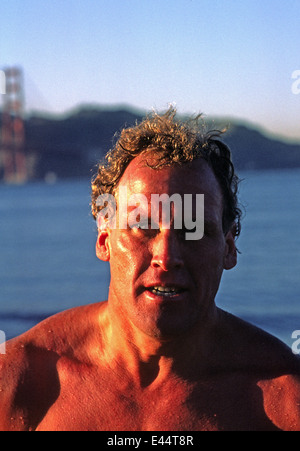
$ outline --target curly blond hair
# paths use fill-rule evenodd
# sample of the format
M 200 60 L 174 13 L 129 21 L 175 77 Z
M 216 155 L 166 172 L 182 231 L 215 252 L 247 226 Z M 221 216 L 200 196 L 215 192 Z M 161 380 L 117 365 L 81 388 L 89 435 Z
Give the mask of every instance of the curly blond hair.
M 240 221 L 241 217 L 241 211 L 239 207 L 237 195 L 239 180 L 231 160 L 231 153 L 229 149 L 220 139 L 223 131 L 217 130 L 207 131 L 201 115 L 185 121 L 176 118 L 177 110 L 172 106 L 164 114 L 153 113 L 148 115 L 141 123 L 129 128 L 123 128 L 114 147 L 106 155 L 104 163 L 99 164 L 96 176 L 92 180 L 92 213 L 95 219 L 101 208 L 96 203 L 98 196 L 105 193 L 114 194 L 120 180 L 126 168 L 135 157 L 142 153 L 148 155 L 155 156 L 155 165 L 150 166 L 157 170 L 165 166 L 187 163 L 199 158 L 205 159 L 212 169 L 220 185 L 223 195 L 224 202 L 223 221 L 223 229 L 226 233 L 235 223 L 235 235 L 239 236 L 241 227 Z

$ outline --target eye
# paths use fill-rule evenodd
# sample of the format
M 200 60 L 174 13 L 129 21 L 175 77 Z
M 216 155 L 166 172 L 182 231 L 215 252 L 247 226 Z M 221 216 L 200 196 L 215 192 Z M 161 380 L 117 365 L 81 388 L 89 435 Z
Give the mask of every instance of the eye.
M 148 223 L 144 221 L 138 221 L 131 224 L 129 224 L 129 229 L 134 230 L 132 231 L 137 232 L 145 234 L 149 229 Z
M 129 227 L 135 229 L 141 229 L 145 230 L 149 228 L 149 225 L 148 220 L 140 220 L 138 219 L 130 224 L 129 223 Z
M 205 222 L 204 227 L 204 235 L 207 236 L 214 236 L 218 231 L 217 225 L 215 223 L 211 222 Z
M 151 228 L 151 224 L 141 222 L 137 222 L 131 225 L 130 224 L 129 230 L 132 230 L 133 235 L 141 239 L 146 239 L 148 240 L 154 238 L 159 231 L 160 230 L 155 228 Z
M 135 223 L 137 224 L 132 224 L 134 225 L 130 226 L 131 229 L 136 230 L 142 230 L 143 228 L 140 223 Z

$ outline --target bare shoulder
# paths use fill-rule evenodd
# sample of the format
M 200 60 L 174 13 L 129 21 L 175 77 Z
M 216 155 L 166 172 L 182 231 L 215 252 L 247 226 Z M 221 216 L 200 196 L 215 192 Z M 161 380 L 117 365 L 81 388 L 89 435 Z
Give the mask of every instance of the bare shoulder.
M 288 431 L 300 431 L 300 361 L 299 356 L 293 354 L 290 348 L 275 337 L 264 331 L 232 315 L 223 312 L 226 326 L 224 330 L 231 331 L 231 336 L 235 337 L 230 344 L 229 348 L 234 346 L 235 351 L 235 355 L 231 360 L 231 364 L 237 374 L 246 374 L 255 384 L 260 389 L 264 410 L 267 416 L 278 429 Z
M 275 376 L 282 374 L 294 374 L 300 376 L 300 360 L 298 356 L 294 355 L 291 349 L 279 339 L 258 327 L 243 320 L 233 315 L 221 310 L 222 322 L 221 332 L 224 345 L 228 350 L 233 349 L 235 350 L 231 360 L 233 366 L 247 369 L 247 371 L 252 372 L 258 375 Z
M 274 378 L 268 379 L 264 379 L 258 382 L 257 386 L 261 389 L 265 412 L 275 426 L 284 431 L 300 431 L 300 377 L 296 374 L 285 374 Z
M 79 361 L 84 361 L 91 358 L 92 351 L 94 347 L 96 332 L 99 341 L 99 331 L 98 318 L 105 306 L 105 302 L 71 309 L 48 318 L 21 336 L 7 342 L 5 355 L 0 355 L 0 431 L 34 429 L 40 419 L 58 396 L 59 388 L 59 383 L 57 371 L 57 363 L 59 359 L 67 358 Z

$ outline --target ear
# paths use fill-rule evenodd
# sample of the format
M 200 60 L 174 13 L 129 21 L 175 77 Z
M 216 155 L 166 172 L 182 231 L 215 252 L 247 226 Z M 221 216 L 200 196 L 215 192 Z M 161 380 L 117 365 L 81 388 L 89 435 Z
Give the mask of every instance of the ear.
M 234 225 L 227 233 L 225 237 L 226 244 L 225 249 L 223 266 L 225 270 L 229 270 L 235 267 L 237 263 L 237 250 L 235 240 L 235 227 L 236 229 L 235 223 Z
M 99 231 L 96 244 L 96 254 L 99 259 L 103 261 L 109 261 L 110 259 L 109 237 L 109 234 L 107 229 Z

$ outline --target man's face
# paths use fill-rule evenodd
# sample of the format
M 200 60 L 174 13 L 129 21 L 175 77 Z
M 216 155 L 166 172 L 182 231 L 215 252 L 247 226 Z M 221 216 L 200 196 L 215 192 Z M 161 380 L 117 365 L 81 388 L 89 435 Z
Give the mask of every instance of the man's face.
M 158 229 L 143 229 L 132 227 L 111 229 L 99 233 L 97 251 L 99 258 L 110 261 L 111 279 L 109 294 L 109 302 L 115 313 L 122 316 L 124 322 L 153 337 L 167 339 L 189 331 L 195 326 L 204 326 L 215 307 L 214 299 L 218 289 L 223 269 L 229 269 L 236 264 L 236 252 L 233 234 L 229 232 L 225 236 L 222 227 L 223 202 L 221 190 L 211 169 L 204 160 L 197 160 L 187 165 L 167 167 L 159 170 L 154 170 L 146 166 L 143 157 L 139 156 L 130 163 L 120 181 L 119 187 L 126 187 L 128 199 L 134 194 L 142 194 L 147 197 L 149 205 L 149 226 L 151 211 L 151 194 L 166 194 L 170 196 L 178 192 L 184 200 L 184 194 L 192 194 L 194 200 L 197 194 L 204 194 L 204 237 L 199 240 L 186 240 L 186 231 L 173 228 L 174 210 L 171 211 L 171 227 L 166 229 L 160 221 Z M 128 208 L 128 215 L 132 209 Z

